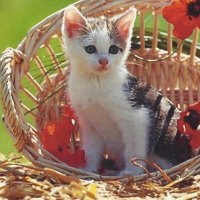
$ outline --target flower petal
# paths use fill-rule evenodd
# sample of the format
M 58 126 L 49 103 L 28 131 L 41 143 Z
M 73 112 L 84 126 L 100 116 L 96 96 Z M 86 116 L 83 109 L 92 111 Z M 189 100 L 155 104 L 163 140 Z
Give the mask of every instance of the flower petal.
M 184 5 L 186 5 L 192 0 L 177 0 L 179 1 Z
M 198 28 L 200 29 L 200 17 L 197 18 L 197 23 L 196 23 Z
M 178 38 L 183 40 L 184 39 L 188 37 L 192 34 L 193 31 L 196 26 L 196 25 L 195 21 L 191 20 L 190 21 L 188 17 L 186 17 L 185 20 L 183 20 L 178 23 L 174 25 L 174 30 L 173 32 L 174 36 Z
M 194 110 L 198 112 L 200 116 L 200 102 L 196 102 L 198 103 L 195 103 L 191 105 L 188 106 L 187 110 Z
M 179 2 L 173 2 L 171 5 L 164 8 L 163 8 L 162 12 L 163 16 L 169 23 L 176 24 L 186 17 L 187 16 L 186 7 L 182 4 Z
M 184 123 L 185 123 L 183 119 L 181 118 L 177 120 L 177 128 L 179 133 L 181 134 L 185 134 Z
M 188 16 L 188 7 L 191 2 L 196 2 L 196 0 L 174 0 L 171 5 L 166 7 L 162 9 L 163 16 L 168 22 L 173 24 L 174 26 L 174 34 L 177 38 L 182 39 L 184 39 L 190 36 L 192 33 L 195 27 L 196 27 L 200 28 L 200 17 L 198 17 Z
M 200 146 L 200 131 L 196 130 L 193 130 L 193 133 L 190 140 L 190 145 L 192 148 L 193 149 L 199 148 Z

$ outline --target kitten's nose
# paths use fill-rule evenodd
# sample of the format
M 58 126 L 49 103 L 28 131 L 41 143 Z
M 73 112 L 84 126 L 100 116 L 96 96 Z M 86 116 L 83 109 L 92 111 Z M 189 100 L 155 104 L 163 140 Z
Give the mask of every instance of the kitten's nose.
M 102 66 L 106 66 L 108 64 L 108 60 L 105 58 L 101 58 L 100 60 L 99 58 L 99 62 Z

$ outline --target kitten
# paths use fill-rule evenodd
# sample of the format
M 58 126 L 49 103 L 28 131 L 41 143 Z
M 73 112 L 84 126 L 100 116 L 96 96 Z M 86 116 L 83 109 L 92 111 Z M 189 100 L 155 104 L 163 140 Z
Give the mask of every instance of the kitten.
M 71 68 L 68 84 L 68 89 L 72 105 L 80 121 L 80 126 L 82 147 L 85 151 L 86 157 L 86 169 L 93 172 L 97 172 L 99 168 L 102 155 L 108 151 L 109 157 L 115 160 L 117 167 L 121 170 L 121 174 L 129 173 L 136 175 L 143 172 L 142 168 L 132 165 L 130 159 L 135 157 L 149 160 L 157 162 L 163 168 L 169 167 L 173 164 L 182 161 L 175 147 L 174 143 L 177 131 L 175 118 L 179 118 L 179 111 L 165 98 L 152 88 L 140 82 L 134 77 L 129 74 L 126 68 L 125 62 L 128 56 L 131 43 L 132 29 L 136 15 L 136 11 L 133 7 L 123 14 L 110 19 L 105 17 L 93 18 L 87 18 L 82 15 L 77 8 L 70 6 L 65 9 L 63 20 L 62 31 L 65 50 L 70 62 Z

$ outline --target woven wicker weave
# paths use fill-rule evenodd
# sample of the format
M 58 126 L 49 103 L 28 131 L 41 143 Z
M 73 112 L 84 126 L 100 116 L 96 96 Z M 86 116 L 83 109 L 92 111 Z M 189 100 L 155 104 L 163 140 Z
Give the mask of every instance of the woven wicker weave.
M 62 44 L 60 28 L 62 21 L 63 10 L 60 10 L 42 21 L 29 30 L 26 36 L 16 49 L 9 48 L 4 51 L 0 60 L 0 79 L 2 98 L 4 113 L 4 122 L 9 132 L 16 143 L 16 148 L 24 154 L 32 163 L 41 167 L 47 167 L 52 168 L 66 174 L 74 176 L 75 174 L 81 178 L 90 177 L 97 179 L 102 179 L 99 175 L 70 167 L 60 161 L 44 149 L 41 144 L 37 133 L 50 121 L 59 117 L 61 108 L 63 104 L 66 82 L 68 62 L 64 57 L 62 50 Z M 167 33 L 160 33 L 159 28 L 159 23 L 163 23 L 161 15 L 162 8 L 170 3 L 170 0 L 90 0 L 83 0 L 74 4 L 80 9 L 82 13 L 88 16 L 94 16 L 105 15 L 112 16 L 123 12 L 129 7 L 134 5 L 138 9 L 139 27 L 135 28 L 134 35 L 134 39 L 140 43 L 138 49 L 133 49 L 127 62 L 130 72 L 157 88 L 181 109 L 186 105 L 200 100 L 200 51 L 198 44 L 199 30 L 195 28 L 191 41 L 185 41 L 176 52 L 172 55 L 174 46 L 179 46 L 182 42 L 173 38 L 172 27 L 169 23 Z M 185 173 L 184 169 L 189 168 L 188 173 L 197 174 L 200 169 L 200 158 L 197 157 L 165 171 L 169 176 L 173 177 L 178 174 L 181 175 Z M 153 19 L 153 24 L 152 28 L 147 30 L 145 21 L 150 15 Z M 134 56 L 135 54 L 145 59 L 158 59 L 161 61 L 153 62 L 148 62 L 139 60 Z M 161 179 L 162 177 L 160 173 L 152 174 L 155 179 Z M 168 59 L 160 59 L 169 55 L 171 55 Z M 140 180 L 144 175 L 138 177 Z

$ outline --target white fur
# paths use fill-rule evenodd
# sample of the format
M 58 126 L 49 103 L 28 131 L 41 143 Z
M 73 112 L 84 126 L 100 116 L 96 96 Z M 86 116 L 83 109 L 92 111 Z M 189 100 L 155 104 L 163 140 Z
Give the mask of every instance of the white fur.
M 128 54 L 130 43 L 130 37 L 127 38 L 128 42 L 127 47 L 123 53 L 119 53 L 116 55 L 109 55 L 107 52 L 109 48 L 114 42 L 108 37 L 106 27 L 102 30 L 92 30 L 88 38 L 79 38 L 79 36 L 71 38 L 68 38 L 66 31 L 65 23 L 63 23 L 62 32 L 67 55 L 69 56 L 71 65 L 71 71 L 69 79 L 69 92 L 71 101 L 80 121 L 82 146 L 85 151 L 86 155 L 87 170 L 97 172 L 101 156 L 105 151 L 109 152 L 111 157 L 116 160 L 118 166 L 125 170 L 121 172 L 136 174 L 142 173 L 142 169 L 131 164 L 130 159 L 135 157 L 145 159 L 147 155 L 147 136 L 149 128 L 149 118 L 148 111 L 144 109 L 132 108 L 129 103 L 126 96 L 123 91 L 123 86 L 127 72 L 125 68 L 124 62 Z M 104 72 L 97 72 L 96 69 L 98 66 L 98 60 L 101 56 L 106 57 L 109 61 L 109 70 Z M 98 50 L 98 55 L 88 55 L 82 46 L 88 45 L 89 44 L 95 44 Z M 75 9 L 74 12 L 79 12 L 74 8 L 68 8 L 71 9 Z M 80 13 L 77 14 L 83 17 Z

